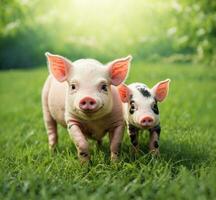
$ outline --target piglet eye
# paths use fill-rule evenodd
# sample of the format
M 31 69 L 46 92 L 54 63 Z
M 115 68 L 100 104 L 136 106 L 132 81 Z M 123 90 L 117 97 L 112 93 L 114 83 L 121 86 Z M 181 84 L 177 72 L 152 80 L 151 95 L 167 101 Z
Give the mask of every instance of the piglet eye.
M 152 109 L 154 113 L 158 115 L 159 114 L 159 110 L 156 102 L 152 105 Z
M 131 105 L 132 110 L 133 109 L 135 109 L 135 104 L 133 102 Z
M 71 89 L 74 90 L 76 89 L 76 85 L 75 84 L 71 84 Z
M 130 103 L 131 110 L 132 109 L 136 109 L 135 101 L 132 100 Z
M 107 86 L 106 84 L 102 84 L 101 86 L 101 90 L 106 91 L 108 91 Z
M 131 115 L 137 110 L 137 108 L 136 104 L 134 100 L 131 100 L 130 103 L 130 107 L 129 111 Z

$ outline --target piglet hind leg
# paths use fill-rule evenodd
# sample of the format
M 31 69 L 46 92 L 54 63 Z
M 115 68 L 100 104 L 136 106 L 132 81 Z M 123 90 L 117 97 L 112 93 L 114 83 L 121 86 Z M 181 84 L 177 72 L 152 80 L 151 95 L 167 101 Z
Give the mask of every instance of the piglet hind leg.
M 155 127 L 149 130 L 150 134 L 149 147 L 149 152 L 153 154 L 154 155 L 160 156 L 158 155 L 160 155 L 159 146 L 159 138 L 161 129 L 159 124 L 158 126 Z
M 111 161 L 117 161 L 120 153 L 121 143 L 123 138 L 124 132 L 124 125 L 120 125 L 109 132 L 110 146 L 111 157 Z
M 71 138 L 74 142 L 76 147 L 79 159 L 81 163 L 82 164 L 89 163 L 90 159 L 89 147 L 88 144 L 87 140 L 78 125 L 72 125 L 68 124 L 68 131 Z
M 51 152 L 55 152 L 54 151 L 58 141 L 57 128 L 57 124 L 55 120 L 52 117 L 49 110 L 48 103 L 49 84 L 49 78 L 46 82 L 42 91 L 42 106 L 43 116 L 44 122 L 48 136 L 49 150 L 50 148 Z
M 55 120 L 50 116 L 46 116 L 44 120 L 45 126 L 47 131 L 48 137 L 49 149 L 51 150 L 52 154 L 56 149 L 58 141 L 57 128 L 57 124 Z

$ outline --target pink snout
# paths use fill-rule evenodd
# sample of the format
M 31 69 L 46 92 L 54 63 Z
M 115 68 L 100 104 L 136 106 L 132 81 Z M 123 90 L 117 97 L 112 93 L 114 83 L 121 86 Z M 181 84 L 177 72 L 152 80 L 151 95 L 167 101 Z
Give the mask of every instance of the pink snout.
M 96 100 L 90 97 L 84 97 L 84 98 L 80 100 L 79 105 L 80 109 L 84 111 L 95 111 L 97 107 L 97 103 Z
M 144 126 L 142 127 L 147 128 L 153 126 L 154 122 L 154 119 L 153 118 L 149 116 L 146 116 L 142 118 L 140 122 L 141 126 Z

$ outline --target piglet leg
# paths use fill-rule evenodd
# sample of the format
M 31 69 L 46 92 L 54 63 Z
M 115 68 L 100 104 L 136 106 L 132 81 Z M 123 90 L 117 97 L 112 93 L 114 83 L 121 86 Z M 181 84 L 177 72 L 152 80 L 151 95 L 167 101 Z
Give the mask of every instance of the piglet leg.
M 80 126 L 74 125 L 68 125 L 68 131 L 71 138 L 74 142 L 76 146 L 78 154 L 78 156 L 82 164 L 83 163 L 88 162 L 90 160 L 90 156 L 88 144 L 87 140 L 82 132 L 79 127 Z
M 139 132 L 138 128 L 137 128 L 134 126 L 130 124 L 129 125 L 129 134 L 132 146 L 133 146 L 133 149 L 134 153 L 138 153 L 139 149 L 138 138 L 138 133 L 139 135 L 138 131 Z
M 97 143 L 97 149 L 98 151 L 102 150 L 102 140 L 98 140 Z
M 159 155 L 160 151 L 159 153 L 159 138 L 161 129 L 159 125 L 149 130 L 150 132 L 150 136 L 149 147 L 149 151 L 154 154 Z
M 55 120 L 48 114 L 47 113 L 44 117 L 45 126 L 47 131 L 48 136 L 49 148 L 52 152 L 54 150 L 58 141 L 57 128 L 57 124 Z
M 57 124 L 55 120 L 52 117 L 49 110 L 48 101 L 48 97 L 50 84 L 50 80 L 48 79 L 46 82 L 42 91 L 42 106 L 44 122 L 48 136 L 48 141 L 50 150 L 54 150 L 55 147 L 57 143 L 58 138 L 57 133 Z
M 111 157 L 111 161 L 115 161 L 119 159 L 118 158 L 120 151 L 121 143 L 123 138 L 124 132 L 124 125 L 121 125 L 117 127 L 109 132 L 110 146 Z

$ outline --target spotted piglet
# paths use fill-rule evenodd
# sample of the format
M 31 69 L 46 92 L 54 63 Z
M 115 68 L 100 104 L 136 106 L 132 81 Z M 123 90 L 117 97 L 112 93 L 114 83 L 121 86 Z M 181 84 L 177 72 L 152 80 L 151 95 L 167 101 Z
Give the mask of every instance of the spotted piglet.
M 159 119 L 159 115 L 158 102 L 162 102 L 167 97 L 169 89 L 169 85 L 170 81 L 169 79 L 157 83 L 152 89 L 148 88 L 145 84 L 139 83 L 133 83 L 127 86 L 123 84 L 118 87 L 121 98 L 124 104 L 124 111 L 125 119 L 128 125 L 128 130 L 131 142 L 133 146 L 135 151 L 138 151 L 138 138 L 139 130 L 143 130 L 147 129 L 150 132 L 149 151 L 159 155 L 159 139 L 161 128 Z
M 109 131 L 111 157 L 112 161 L 117 159 L 124 130 L 124 119 L 121 99 L 116 87 L 124 81 L 128 73 L 131 57 L 129 56 L 125 58 L 115 60 L 105 65 L 93 59 L 83 59 L 73 62 L 61 56 L 48 53 L 46 53 L 50 74 L 45 82 L 42 94 L 42 103 L 44 120 L 48 135 L 49 146 L 52 150 L 57 143 L 57 122 L 67 128 L 69 133 L 76 146 L 80 160 L 83 162 L 91 160 L 90 159 L 89 149 L 87 140 L 88 138 L 95 139 L 100 144 L 104 135 Z

